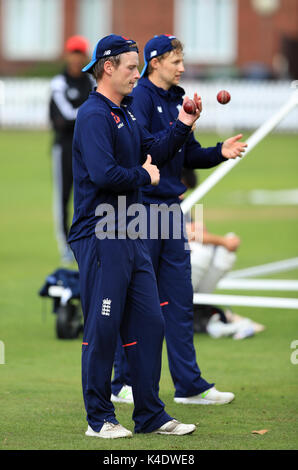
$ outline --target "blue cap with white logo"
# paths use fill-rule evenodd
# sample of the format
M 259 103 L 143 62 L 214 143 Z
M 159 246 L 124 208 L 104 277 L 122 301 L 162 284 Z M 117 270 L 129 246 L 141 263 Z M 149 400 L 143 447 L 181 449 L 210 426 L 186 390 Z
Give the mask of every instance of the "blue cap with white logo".
M 87 72 L 92 73 L 93 67 L 100 58 L 115 56 L 122 53 L 129 52 L 133 51 L 138 52 L 138 48 L 136 42 L 123 36 L 119 36 L 114 34 L 111 34 L 99 40 L 96 45 L 93 52 L 91 60 L 82 70 L 82 72 Z
M 177 38 L 173 35 L 164 34 L 160 35 L 156 35 L 146 43 L 144 50 L 144 65 L 143 69 L 141 73 L 141 77 L 147 74 L 147 68 L 150 60 L 172 50 L 173 50 L 172 40 Z

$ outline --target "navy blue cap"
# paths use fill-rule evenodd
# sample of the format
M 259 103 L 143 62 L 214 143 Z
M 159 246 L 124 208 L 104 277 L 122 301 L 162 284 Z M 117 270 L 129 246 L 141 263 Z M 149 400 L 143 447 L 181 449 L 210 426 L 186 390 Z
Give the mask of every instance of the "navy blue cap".
M 177 38 L 173 35 L 164 34 L 160 35 L 156 35 L 146 43 L 144 50 L 144 65 L 143 69 L 141 73 L 141 77 L 145 75 L 147 71 L 148 64 L 152 58 L 157 57 L 169 51 L 173 50 L 172 40 Z
M 138 48 L 136 42 L 123 36 L 119 36 L 114 34 L 111 34 L 99 40 L 96 45 L 94 49 L 90 63 L 85 66 L 82 70 L 82 72 L 87 72 L 92 73 L 92 69 L 96 62 L 100 59 L 106 57 L 115 56 L 122 53 L 134 51 L 138 52 Z

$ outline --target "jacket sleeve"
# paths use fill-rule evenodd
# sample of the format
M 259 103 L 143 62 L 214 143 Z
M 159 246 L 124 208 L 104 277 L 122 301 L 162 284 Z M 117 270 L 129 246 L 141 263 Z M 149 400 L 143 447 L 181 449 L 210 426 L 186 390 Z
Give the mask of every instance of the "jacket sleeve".
M 153 135 L 148 132 L 145 128 L 141 128 L 142 136 L 142 150 L 143 160 L 145 161 L 147 153 L 152 156 L 152 164 L 156 165 L 160 168 L 164 166 L 168 161 L 174 158 L 176 154 L 181 148 L 187 139 L 191 130 L 191 127 L 184 124 L 181 121 L 177 120 L 174 124 L 164 131 L 162 131 Z
M 86 118 L 80 118 L 80 113 L 76 125 L 79 130 L 79 141 L 83 159 L 92 182 L 100 188 L 107 189 L 114 192 L 120 192 L 134 189 L 137 187 L 152 183 L 149 173 L 140 165 L 130 168 L 125 168 L 119 165 L 115 158 L 113 150 L 114 136 L 113 129 L 109 120 L 103 115 L 94 113 Z
M 184 167 L 193 169 L 206 168 L 211 168 L 217 165 L 222 162 L 228 160 L 221 154 L 222 143 L 219 143 L 214 147 L 203 148 L 194 136 L 192 132 L 185 147 Z
M 191 131 L 191 127 L 184 124 L 178 120 L 173 123 L 173 125 L 156 133 L 151 134 L 150 124 L 152 121 L 153 107 L 153 103 L 149 93 L 144 93 L 140 87 L 136 87 L 133 93 L 134 99 L 132 105 L 132 109 L 142 133 L 142 149 L 143 161 L 145 161 L 147 153 L 152 156 L 152 163 L 156 165 L 160 168 L 166 164 L 168 160 L 174 158 L 187 139 Z

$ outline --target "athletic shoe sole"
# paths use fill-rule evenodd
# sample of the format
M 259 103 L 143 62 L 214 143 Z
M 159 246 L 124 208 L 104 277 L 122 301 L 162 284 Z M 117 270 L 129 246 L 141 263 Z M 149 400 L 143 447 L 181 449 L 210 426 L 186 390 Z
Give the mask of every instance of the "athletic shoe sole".
M 194 399 L 194 400 L 186 398 L 174 398 L 174 402 L 176 403 L 185 404 L 189 404 L 208 405 L 219 405 L 226 404 L 230 403 L 233 399 L 227 400 L 218 401 L 203 399 Z

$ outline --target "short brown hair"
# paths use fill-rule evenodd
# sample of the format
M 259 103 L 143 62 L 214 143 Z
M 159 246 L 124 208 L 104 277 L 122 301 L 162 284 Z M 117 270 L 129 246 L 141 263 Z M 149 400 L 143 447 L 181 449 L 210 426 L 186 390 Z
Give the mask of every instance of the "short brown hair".
M 176 39 L 173 39 L 171 42 L 172 46 L 173 47 L 171 51 L 168 51 L 161 55 L 155 58 L 159 61 L 159 62 L 166 58 L 172 51 L 175 51 L 176 53 L 183 52 L 183 45 L 180 40 Z M 154 70 L 151 64 L 151 60 L 148 64 L 147 71 L 147 75 L 150 75 L 153 71 Z
M 96 81 L 100 80 L 102 78 L 104 70 L 104 63 L 108 61 L 110 61 L 115 67 L 116 68 L 119 66 L 121 58 L 121 54 L 120 54 L 116 56 L 106 57 L 99 59 L 94 66 L 92 70 L 92 74 Z

